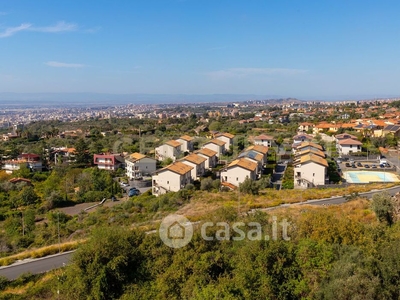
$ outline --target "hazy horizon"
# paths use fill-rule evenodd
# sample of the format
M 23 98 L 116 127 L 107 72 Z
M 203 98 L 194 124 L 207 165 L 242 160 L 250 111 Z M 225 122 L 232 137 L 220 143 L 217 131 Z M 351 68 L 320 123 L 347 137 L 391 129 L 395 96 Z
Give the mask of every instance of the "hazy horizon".
M 360 95 L 356 98 L 347 97 L 327 99 L 322 98 L 308 99 L 303 99 L 296 97 L 292 97 L 276 95 L 235 94 L 120 94 L 98 93 L 0 93 L 0 105 L 4 106 L 21 105 L 27 104 L 39 106 L 48 105 L 54 105 L 58 106 L 63 105 L 69 106 L 79 104 L 80 106 L 96 104 L 101 105 L 115 105 L 138 104 L 166 104 L 201 103 L 236 102 L 242 102 L 252 100 L 261 100 L 294 99 L 302 101 L 323 101 L 327 102 L 344 101 L 372 100 L 377 99 L 398 97 L 395 95 L 388 95 L 380 97 L 369 97 Z

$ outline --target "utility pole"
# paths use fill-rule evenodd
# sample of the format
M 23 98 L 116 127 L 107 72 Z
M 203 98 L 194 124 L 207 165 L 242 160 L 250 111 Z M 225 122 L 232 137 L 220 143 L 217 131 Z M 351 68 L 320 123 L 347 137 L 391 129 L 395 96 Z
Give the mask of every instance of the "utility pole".
M 238 186 L 238 217 L 240 217 L 240 183 Z
M 24 237 L 25 233 L 25 228 L 24 219 L 23 210 L 21 210 L 21 214 L 22 224 L 22 234 Z
M 58 210 L 58 238 L 59 252 L 60 254 L 61 250 L 60 235 L 60 223 L 59 214 L 60 214 Z
M 397 170 L 398 171 L 399 171 L 400 165 L 399 153 L 400 141 L 398 141 L 397 144 L 397 160 L 398 164 L 396 168 Z

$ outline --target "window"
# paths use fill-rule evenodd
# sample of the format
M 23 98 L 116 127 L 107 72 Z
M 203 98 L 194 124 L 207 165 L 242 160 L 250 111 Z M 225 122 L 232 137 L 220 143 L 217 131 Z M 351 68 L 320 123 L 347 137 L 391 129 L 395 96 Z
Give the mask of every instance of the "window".
M 236 181 L 238 181 L 238 177 L 237 176 Z
M 167 184 L 169 184 L 169 181 L 167 181 Z
M 313 178 L 315 175 L 315 173 L 313 173 Z

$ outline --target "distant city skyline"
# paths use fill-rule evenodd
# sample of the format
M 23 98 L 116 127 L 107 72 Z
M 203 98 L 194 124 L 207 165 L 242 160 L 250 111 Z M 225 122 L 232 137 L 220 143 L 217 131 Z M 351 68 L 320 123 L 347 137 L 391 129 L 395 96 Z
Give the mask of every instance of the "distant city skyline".
M 400 4 L 394 1 L 319 1 L 252 1 L 170 0 L 128 1 L 35 1 L 20 0 L 0 3 L 0 53 L 2 57 L 0 68 L 0 103 L 3 93 L 100 93 L 109 94 L 192 95 L 255 95 L 287 98 L 291 97 L 303 100 L 353 100 L 400 96 L 399 76 L 400 60 L 398 53 L 400 20 L 397 15 Z

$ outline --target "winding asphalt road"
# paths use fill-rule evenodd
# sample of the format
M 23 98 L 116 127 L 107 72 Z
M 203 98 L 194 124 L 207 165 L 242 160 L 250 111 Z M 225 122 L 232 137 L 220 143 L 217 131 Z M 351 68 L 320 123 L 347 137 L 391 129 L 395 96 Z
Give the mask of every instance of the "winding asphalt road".
M 69 263 L 72 255 L 74 251 L 70 251 L 64 253 L 48 256 L 41 258 L 21 261 L 8 266 L 0 267 L 0 276 L 4 276 L 10 280 L 14 280 L 24 273 L 28 273 L 37 274 L 46 272 L 55 269 L 62 267 Z
M 63 253 L 36 259 L 31 259 L 18 262 L 8 266 L 0 267 L 0 276 L 4 276 L 10 280 L 13 280 L 17 278 L 21 275 L 28 272 L 35 274 L 43 273 L 54 269 L 62 267 L 69 263 L 74 251 L 71 251 Z M 275 207 L 263 209 L 257 209 L 252 211 L 260 210 L 258 211 L 267 211 L 282 207 L 287 207 L 297 205 L 335 205 L 343 203 L 347 201 L 347 196 L 340 196 L 338 197 L 334 197 L 322 199 L 310 200 L 299 203 L 289 204 L 285 204 Z M 374 194 L 386 191 L 392 196 L 399 192 L 400 192 L 400 186 L 396 186 L 385 190 L 375 190 L 364 193 L 359 193 L 359 196 L 370 199 Z

